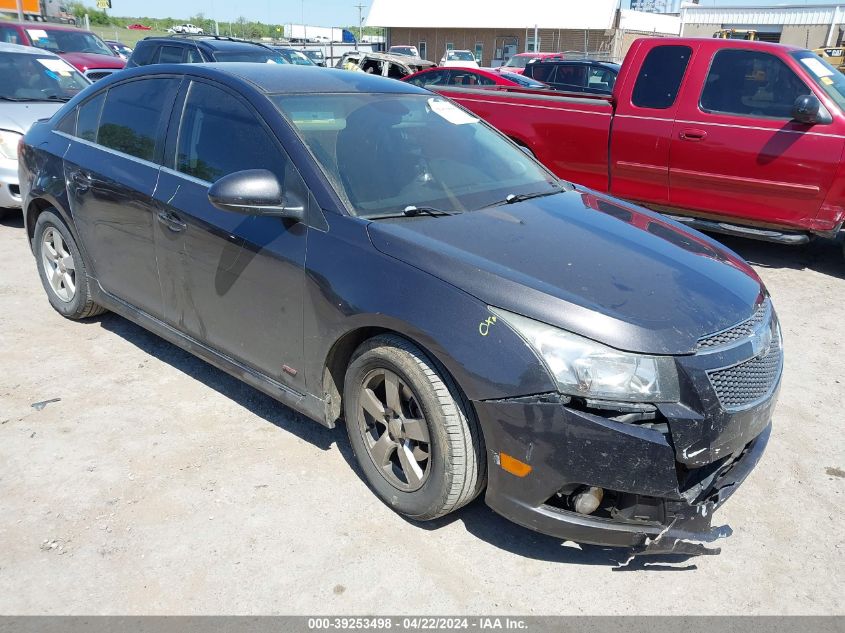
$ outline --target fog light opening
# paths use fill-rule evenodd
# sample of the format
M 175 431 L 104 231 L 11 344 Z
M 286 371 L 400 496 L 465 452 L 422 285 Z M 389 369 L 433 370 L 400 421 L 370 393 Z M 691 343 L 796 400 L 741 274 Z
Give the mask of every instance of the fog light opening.
M 572 506 L 575 511 L 580 514 L 587 515 L 591 514 L 598 509 L 604 496 L 603 488 L 590 486 L 581 488 L 572 496 L 571 501 Z

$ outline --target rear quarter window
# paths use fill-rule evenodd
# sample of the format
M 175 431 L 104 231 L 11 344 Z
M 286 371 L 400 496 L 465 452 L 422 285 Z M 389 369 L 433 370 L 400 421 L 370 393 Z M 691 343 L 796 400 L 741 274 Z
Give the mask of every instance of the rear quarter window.
M 682 45 L 661 45 L 654 48 L 647 54 L 635 83 L 632 96 L 632 104 L 638 107 L 656 109 L 668 109 L 674 104 L 684 75 L 691 56 L 691 47 Z
M 156 45 L 152 42 L 145 42 L 141 41 L 136 45 L 131 56 L 131 61 L 133 65 L 143 66 L 152 63 L 153 56 L 157 49 Z

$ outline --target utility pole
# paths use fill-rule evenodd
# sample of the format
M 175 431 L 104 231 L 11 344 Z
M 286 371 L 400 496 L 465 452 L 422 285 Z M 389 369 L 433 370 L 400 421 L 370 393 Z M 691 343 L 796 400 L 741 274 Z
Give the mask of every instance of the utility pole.
M 362 34 L 363 32 L 363 9 L 367 8 L 367 5 L 359 4 L 354 6 L 358 9 L 359 17 L 358 23 L 359 27 L 359 36 L 356 42 L 356 51 L 358 50 L 358 46 L 362 40 L 363 36 Z
M 24 21 L 24 17 L 22 4 L 22 0 L 17 0 L 17 9 L 18 19 L 19 23 Z

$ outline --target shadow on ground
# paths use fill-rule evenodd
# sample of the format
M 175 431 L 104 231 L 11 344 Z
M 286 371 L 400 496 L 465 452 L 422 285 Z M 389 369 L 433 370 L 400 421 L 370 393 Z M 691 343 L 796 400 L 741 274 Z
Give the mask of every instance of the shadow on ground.
M 793 246 L 770 243 L 721 235 L 711 235 L 754 265 L 767 268 L 780 269 L 811 270 L 839 278 L 845 278 L 845 259 L 842 242 L 837 240 L 816 239 L 805 245 Z
M 14 210 L 6 210 L 4 211 L 0 211 L 0 225 L 12 228 L 24 228 L 23 217 L 20 211 Z
M 328 429 L 285 406 L 268 396 L 122 317 L 108 313 L 89 323 L 98 324 L 144 351 L 213 389 L 264 420 L 324 450 L 329 450 L 334 444 L 356 475 L 363 479 L 342 425 L 334 429 Z M 676 566 L 688 557 L 667 555 L 638 557 L 626 564 L 630 553 L 627 549 L 590 546 L 572 547 L 564 546 L 559 539 L 542 535 L 521 527 L 494 513 L 479 499 L 460 511 L 437 520 L 424 523 L 409 521 L 409 529 L 435 530 L 460 520 L 468 532 L 500 549 L 533 559 L 581 565 L 602 565 L 627 570 L 670 570 L 674 571 L 695 569 L 695 565 Z

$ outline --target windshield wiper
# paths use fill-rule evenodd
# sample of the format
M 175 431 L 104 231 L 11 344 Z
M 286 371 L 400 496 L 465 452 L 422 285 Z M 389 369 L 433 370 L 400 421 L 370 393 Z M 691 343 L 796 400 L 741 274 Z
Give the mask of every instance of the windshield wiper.
M 63 97 L 56 95 L 50 95 L 52 96 L 38 97 L 14 97 L 0 96 L 0 100 L 14 102 L 45 102 L 60 101 L 64 102 L 69 101 L 71 97 Z
M 491 203 L 480 208 L 479 210 L 512 204 L 528 200 L 558 194 L 568 191 L 570 189 L 565 186 L 551 191 L 529 193 L 527 194 L 509 194 L 505 199 Z
M 456 215 L 456 213 L 435 208 L 428 206 L 422 206 L 408 205 L 403 211 L 403 216 L 412 217 L 424 214 L 430 215 L 436 217 L 446 215 Z

